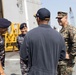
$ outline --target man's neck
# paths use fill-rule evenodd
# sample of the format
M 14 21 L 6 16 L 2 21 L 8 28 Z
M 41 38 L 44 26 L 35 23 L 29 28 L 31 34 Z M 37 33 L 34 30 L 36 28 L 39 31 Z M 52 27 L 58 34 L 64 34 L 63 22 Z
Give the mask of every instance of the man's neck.
M 68 23 L 67 21 L 62 27 L 64 28 L 67 27 Z
M 39 23 L 39 25 L 43 24 L 46 25 L 49 23 L 47 21 L 43 21 Z

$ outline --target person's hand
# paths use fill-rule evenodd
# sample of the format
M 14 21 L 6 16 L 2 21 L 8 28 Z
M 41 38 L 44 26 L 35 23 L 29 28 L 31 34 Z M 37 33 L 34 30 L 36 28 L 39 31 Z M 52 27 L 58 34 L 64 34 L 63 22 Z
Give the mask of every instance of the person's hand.
M 66 59 L 70 59 L 69 56 L 69 55 L 66 51 Z
M 5 75 L 5 73 L 3 72 L 1 72 L 0 75 Z
M 5 75 L 3 68 L 1 64 L 1 60 L 0 62 L 0 75 Z
M 5 75 L 5 73 L 0 74 L 3 75 Z

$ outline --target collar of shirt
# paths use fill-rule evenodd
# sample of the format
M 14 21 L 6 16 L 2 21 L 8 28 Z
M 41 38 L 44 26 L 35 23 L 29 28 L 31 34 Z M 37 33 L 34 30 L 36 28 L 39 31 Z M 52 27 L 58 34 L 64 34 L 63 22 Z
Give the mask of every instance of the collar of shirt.
M 40 25 L 39 26 L 39 27 L 43 27 L 47 28 L 52 27 L 50 25 L 42 24 Z

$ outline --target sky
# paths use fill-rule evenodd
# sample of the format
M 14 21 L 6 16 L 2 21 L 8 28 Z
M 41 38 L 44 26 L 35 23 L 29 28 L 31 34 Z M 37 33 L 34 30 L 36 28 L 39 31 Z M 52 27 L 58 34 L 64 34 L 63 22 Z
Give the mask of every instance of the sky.
M 50 22 L 52 23 L 50 23 L 52 27 L 56 26 L 55 27 L 60 29 L 61 28 L 58 24 L 57 19 L 56 21 L 57 12 L 59 11 L 63 11 L 68 13 L 68 22 L 71 23 L 70 19 L 69 8 L 70 6 L 72 9 L 74 17 L 74 21 L 76 22 L 76 0 L 41 0 L 41 4 L 42 6 L 40 7 L 44 7 L 50 10 L 51 14 L 51 21 Z

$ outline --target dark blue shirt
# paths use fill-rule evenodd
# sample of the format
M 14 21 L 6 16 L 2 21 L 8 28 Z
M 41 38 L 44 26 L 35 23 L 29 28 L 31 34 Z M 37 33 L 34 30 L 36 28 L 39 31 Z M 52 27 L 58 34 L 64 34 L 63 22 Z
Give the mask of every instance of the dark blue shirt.
M 29 73 L 28 75 L 56 75 L 58 61 L 61 60 L 63 60 L 65 57 L 65 52 L 66 54 L 65 49 L 65 43 L 63 37 L 59 34 L 61 33 L 59 33 L 55 30 L 50 27 L 50 25 L 40 25 L 36 28 L 35 28 L 27 33 L 24 39 L 24 41 L 21 47 L 20 51 L 20 55 L 23 60 L 27 60 L 26 59 L 28 55 L 28 59 L 29 63 L 28 64 L 30 68 Z

